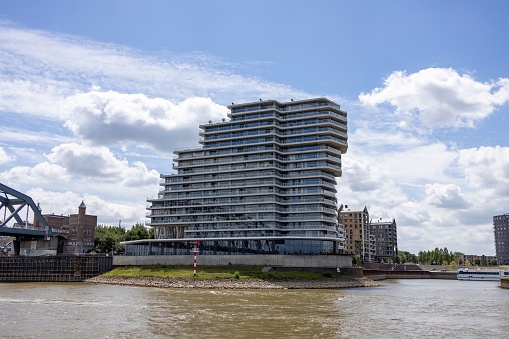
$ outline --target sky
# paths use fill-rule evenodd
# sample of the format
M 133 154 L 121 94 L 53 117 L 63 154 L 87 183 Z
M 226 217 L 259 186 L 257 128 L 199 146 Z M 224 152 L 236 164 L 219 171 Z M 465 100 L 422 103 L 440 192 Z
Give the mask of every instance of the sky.
M 157 196 L 161 174 L 172 174 L 173 150 L 199 147 L 199 123 L 227 118 L 227 104 L 272 99 L 284 102 L 324 96 L 338 103 L 348 114 L 349 151 L 342 156 L 343 176 L 338 179 L 338 203 L 368 208 L 371 219 L 395 219 L 398 226 L 398 249 L 416 254 L 439 247 L 468 254 L 495 255 L 492 216 L 509 212 L 509 44 L 508 1 L 486 1 L 341 1 L 329 0 L 299 1 L 170 1 L 3 1 L 0 7 L 0 182 L 32 197 L 45 213 L 74 214 L 83 200 L 89 214 L 98 215 L 98 224 L 130 226 L 147 221 L 147 198 Z

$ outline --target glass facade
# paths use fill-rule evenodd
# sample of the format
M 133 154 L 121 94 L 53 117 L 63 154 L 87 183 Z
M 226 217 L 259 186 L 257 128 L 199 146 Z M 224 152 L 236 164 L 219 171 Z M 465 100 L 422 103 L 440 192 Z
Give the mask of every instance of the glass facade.
M 337 220 L 336 178 L 341 176 L 341 155 L 347 151 L 347 113 L 332 101 L 324 98 L 308 100 L 282 103 L 272 100 L 229 106 L 228 118 L 221 122 L 200 125 L 201 148 L 176 151 L 173 168 L 177 173 L 161 176 L 161 188 L 157 198 L 149 199 L 148 216 L 150 222 L 146 224 L 155 228 L 155 239 L 148 241 L 126 242 L 126 254 L 183 254 L 199 244 L 201 254 L 337 254 L 343 249 L 344 239 L 343 230 Z

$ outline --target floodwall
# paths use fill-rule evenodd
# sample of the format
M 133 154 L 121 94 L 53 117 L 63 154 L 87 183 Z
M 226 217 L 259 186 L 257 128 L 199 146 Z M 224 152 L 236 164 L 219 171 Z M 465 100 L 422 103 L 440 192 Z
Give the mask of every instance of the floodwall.
M 201 256 L 197 254 L 197 265 L 210 266 L 263 266 L 286 267 L 311 268 L 352 268 L 352 260 L 351 256 L 335 255 L 239 255 L 205 255 Z M 154 265 L 177 266 L 193 265 L 194 255 L 175 255 L 131 256 L 115 256 L 113 259 L 113 266 L 147 266 Z

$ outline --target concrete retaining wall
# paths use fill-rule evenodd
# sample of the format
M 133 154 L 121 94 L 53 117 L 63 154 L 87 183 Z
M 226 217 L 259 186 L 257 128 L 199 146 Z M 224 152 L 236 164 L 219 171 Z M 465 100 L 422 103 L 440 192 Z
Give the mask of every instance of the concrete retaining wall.
M 363 276 L 373 280 L 396 279 L 439 279 L 456 280 L 458 275 L 454 272 L 443 272 L 415 271 L 393 271 L 371 270 L 363 270 Z
M 239 266 L 264 266 L 312 268 L 318 267 L 323 268 L 352 268 L 352 258 L 349 256 L 327 255 L 228 255 L 197 255 L 197 265 L 210 266 L 226 266 L 230 265 Z M 178 255 L 136 256 L 115 256 L 113 259 L 113 266 L 137 266 L 162 265 L 170 266 L 193 265 L 193 254 L 189 255 Z
M 509 289 L 509 279 L 507 278 L 502 278 L 501 281 L 501 285 L 500 287 L 502 288 Z

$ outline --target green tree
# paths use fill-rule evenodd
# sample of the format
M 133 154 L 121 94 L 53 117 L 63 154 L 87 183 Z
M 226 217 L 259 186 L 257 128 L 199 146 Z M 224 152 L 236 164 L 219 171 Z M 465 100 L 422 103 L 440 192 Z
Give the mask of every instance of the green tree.
M 419 263 L 418 258 L 416 255 L 406 251 L 398 251 L 398 257 L 396 258 L 399 262 L 400 263 Z
M 153 238 L 153 230 L 149 231 L 144 225 L 140 223 L 136 223 L 131 229 L 126 232 L 125 236 L 125 240 L 127 241 L 136 240 L 149 239 Z M 152 231 L 152 236 L 151 236 L 150 232 L 151 234 Z
M 100 225 L 96 228 L 95 237 L 95 241 L 94 252 L 99 253 L 108 253 L 112 252 L 123 253 L 124 251 L 124 246 L 119 243 L 125 240 L 125 229 L 119 226 L 108 226 Z

